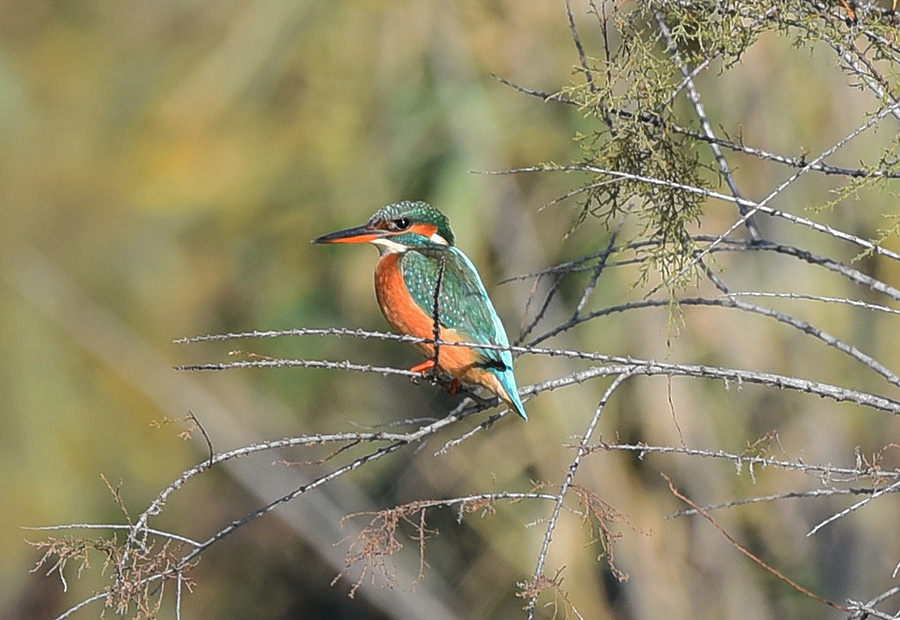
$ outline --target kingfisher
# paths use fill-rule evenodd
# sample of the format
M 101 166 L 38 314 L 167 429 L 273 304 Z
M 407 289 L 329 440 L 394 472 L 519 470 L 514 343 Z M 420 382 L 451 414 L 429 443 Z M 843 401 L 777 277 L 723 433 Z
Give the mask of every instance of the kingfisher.
M 410 370 L 423 373 L 438 371 L 454 378 L 454 386 L 462 382 L 483 387 L 498 397 L 526 421 L 527 415 L 519 396 L 507 334 L 473 263 L 455 244 L 455 238 L 446 216 L 436 208 L 423 201 L 402 201 L 378 209 L 364 225 L 335 232 L 315 238 L 312 243 L 371 243 L 378 248 L 380 257 L 375 270 L 375 293 L 382 313 L 393 329 L 399 333 L 433 341 L 413 344 L 428 359 Z M 497 348 L 453 346 L 453 342 L 492 345 Z M 437 356 L 433 342 L 437 331 L 439 342 Z

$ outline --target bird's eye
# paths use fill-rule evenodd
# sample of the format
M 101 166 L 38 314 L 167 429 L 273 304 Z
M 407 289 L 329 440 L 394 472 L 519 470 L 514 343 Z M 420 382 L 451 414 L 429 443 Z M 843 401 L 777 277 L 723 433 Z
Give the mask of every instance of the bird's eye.
M 404 230 L 410 227 L 411 223 L 409 218 L 405 217 L 401 217 L 392 221 L 393 227 L 397 230 Z

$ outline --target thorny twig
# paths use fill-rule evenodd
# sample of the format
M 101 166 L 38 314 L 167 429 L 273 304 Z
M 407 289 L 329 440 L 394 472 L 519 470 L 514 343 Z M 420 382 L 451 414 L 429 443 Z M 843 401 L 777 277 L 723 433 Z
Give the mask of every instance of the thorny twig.
M 811 598 L 840 611 L 850 611 L 847 607 L 826 599 L 804 587 L 764 561 L 741 544 L 732 536 L 706 511 L 679 491 L 668 476 L 663 475 L 673 495 L 682 500 L 703 517 L 733 545 L 736 549 L 779 579 L 789 585 L 797 591 Z
M 547 524 L 544 537 L 531 583 L 535 584 L 545 574 L 544 567 L 554 531 L 564 502 L 583 458 L 589 453 L 588 444 L 595 430 L 605 406 L 617 388 L 632 374 L 625 372 L 617 376 L 607 389 L 599 402 L 592 418 L 586 429 L 557 496 L 555 505 Z M 539 592 L 534 592 L 530 597 L 526 607 L 527 617 L 530 620 L 534 618 L 534 611 Z
M 440 260 L 433 298 L 432 318 L 433 322 L 433 340 L 434 346 L 433 363 L 432 374 L 436 377 L 439 371 L 440 365 L 441 325 L 441 312 L 440 303 L 442 292 L 445 267 L 445 258 L 442 253 Z

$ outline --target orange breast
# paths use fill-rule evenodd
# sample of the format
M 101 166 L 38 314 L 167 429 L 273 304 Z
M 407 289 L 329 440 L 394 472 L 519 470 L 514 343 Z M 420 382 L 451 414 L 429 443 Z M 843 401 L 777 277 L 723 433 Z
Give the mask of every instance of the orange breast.
M 375 278 L 376 295 L 383 314 L 393 329 L 399 333 L 421 338 L 434 338 L 434 321 L 432 316 L 417 305 L 410 294 L 403 279 L 400 264 L 402 254 L 390 253 L 383 256 L 376 267 Z M 439 349 L 439 365 L 444 371 L 465 381 L 487 386 L 487 371 L 474 365 L 479 359 L 477 352 L 468 347 L 456 347 L 444 345 Z M 454 330 L 441 328 L 440 339 L 449 342 L 465 342 Z M 429 359 L 434 356 L 434 345 L 424 343 L 414 345 Z

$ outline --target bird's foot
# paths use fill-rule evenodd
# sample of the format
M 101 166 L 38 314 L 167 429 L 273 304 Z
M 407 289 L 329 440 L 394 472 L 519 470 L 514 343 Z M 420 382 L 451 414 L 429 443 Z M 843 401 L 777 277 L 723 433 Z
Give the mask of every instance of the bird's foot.
M 447 392 L 452 395 L 456 395 L 460 392 L 461 384 L 460 379 L 454 378 L 448 383 L 443 378 L 438 376 L 438 370 L 433 359 L 429 359 L 411 368 L 410 371 L 416 373 L 421 373 L 424 378 L 429 379 L 432 383 L 444 386 Z
M 435 367 L 434 360 L 430 359 L 422 363 L 415 366 L 410 369 L 411 372 L 417 372 L 426 375 L 431 370 Z

